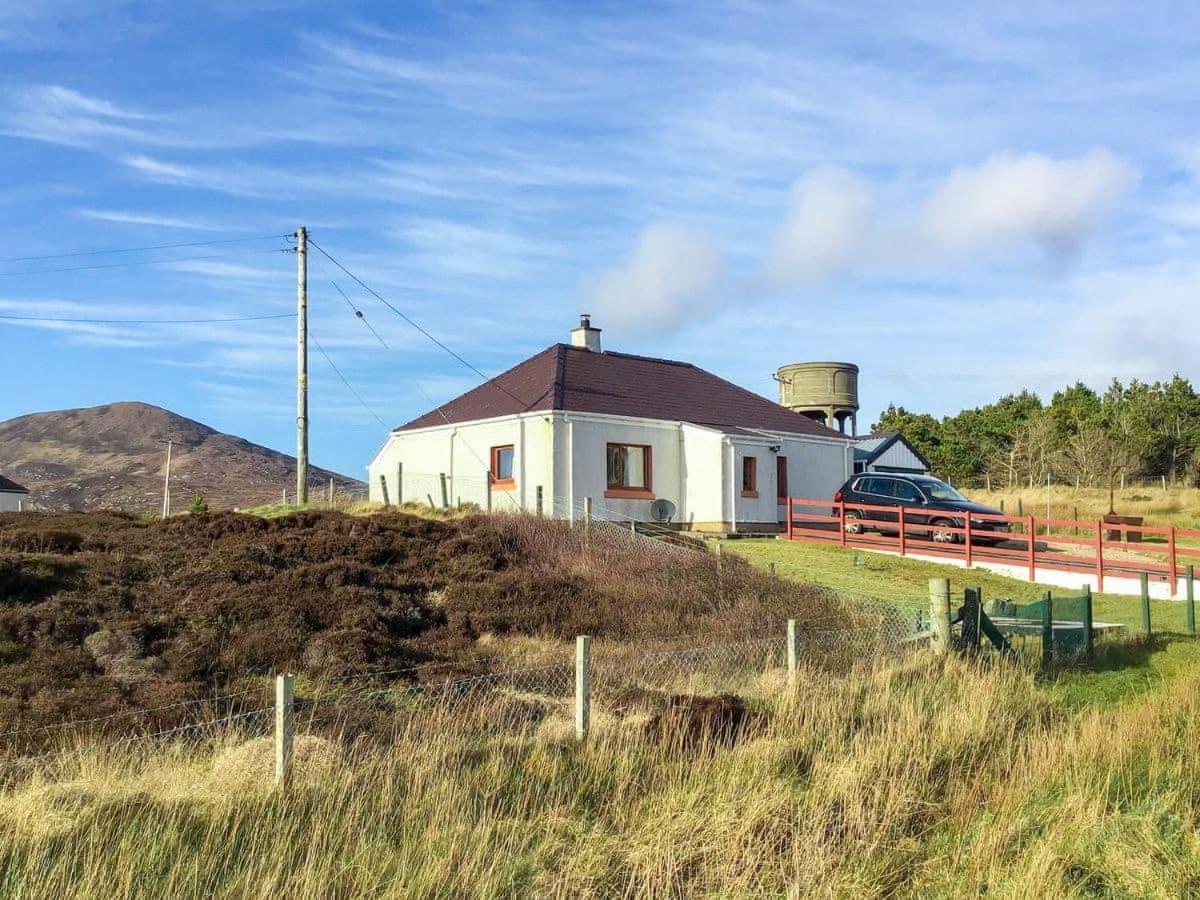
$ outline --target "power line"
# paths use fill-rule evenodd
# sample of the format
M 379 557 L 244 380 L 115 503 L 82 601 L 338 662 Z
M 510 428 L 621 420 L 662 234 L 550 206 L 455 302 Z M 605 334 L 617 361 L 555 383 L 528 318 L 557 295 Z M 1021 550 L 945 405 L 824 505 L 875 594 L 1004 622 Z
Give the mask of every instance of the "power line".
M 293 235 L 264 235 L 266 236 L 220 239 L 201 241 L 167 243 L 137 247 L 67 252 L 67 253 L 0 258 L 0 263 L 33 261 L 123 253 L 144 252 L 156 250 L 198 246 L 210 246 L 224 244 L 291 237 Z
M 185 319 L 109 319 L 10 315 L 0 314 L 0 320 L 58 323 L 121 325 L 133 324 L 140 325 L 228 323 L 282 319 L 295 319 L 295 313 L 238 317 Z
M 382 296 L 310 238 L 309 243 L 332 263 L 360 286 L 433 343 L 446 352 L 467 368 L 524 407 L 529 405 L 526 401 L 517 397 L 445 344 Z
M 326 361 L 351 393 L 358 401 L 375 419 L 385 430 L 388 426 L 374 411 L 366 402 L 350 383 L 325 350 L 310 329 L 308 335 Z
M 168 264 L 173 263 L 215 259 L 249 255 L 254 253 L 271 252 L 289 253 L 293 251 L 289 248 L 271 248 L 266 251 L 261 250 L 241 251 L 229 253 L 151 260 L 136 260 L 117 263 L 110 263 L 91 265 L 28 270 L 0 273 L 0 278 L 30 275 L 70 272 L 139 266 Z
M 335 281 L 331 281 L 332 285 L 345 300 L 355 314 L 356 318 L 363 322 L 384 348 L 390 351 L 391 349 L 385 340 L 367 319 L 363 313 L 350 299 Z

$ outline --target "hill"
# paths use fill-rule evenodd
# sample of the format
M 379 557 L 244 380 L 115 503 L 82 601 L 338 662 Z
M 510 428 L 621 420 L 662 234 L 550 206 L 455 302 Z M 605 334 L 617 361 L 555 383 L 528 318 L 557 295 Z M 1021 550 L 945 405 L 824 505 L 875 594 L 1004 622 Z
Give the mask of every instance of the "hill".
M 175 440 L 172 462 L 172 500 L 176 510 L 185 508 L 193 491 L 200 491 L 212 509 L 277 503 L 284 487 L 294 490 L 294 457 L 225 433 L 157 406 L 138 402 L 121 402 L 94 407 L 32 414 L 0 422 L 0 472 L 30 489 L 32 506 L 45 511 L 121 509 L 133 512 L 156 511 L 161 507 L 165 454 L 164 439 Z M 332 477 L 340 490 L 365 491 L 363 483 L 324 469 L 312 468 L 311 483 L 324 487 Z

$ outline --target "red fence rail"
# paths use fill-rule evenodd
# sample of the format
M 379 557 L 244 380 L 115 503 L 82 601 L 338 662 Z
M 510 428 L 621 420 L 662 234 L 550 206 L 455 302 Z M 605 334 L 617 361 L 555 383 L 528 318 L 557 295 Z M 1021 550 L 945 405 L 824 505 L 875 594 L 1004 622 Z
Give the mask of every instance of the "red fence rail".
M 902 556 L 914 553 L 960 559 L 969 567 L 977 562 L 996 562 L 1027 567 L 1031 582 L 1040 568 L 1094 575 L 1099 591 L 1103 591 L 1105 576 L 1138 577 L 1145 572 L 1151 581 L 1167 583 L 1174 597 L 1189 564 L 1200 564 L 1200 531 L 1164 525 L 1141 525 L 983 513 L 916 507 L 874 505 L 821 499 L 789 497 L 786 504 L 786 532 L 788 539 L 892 551 Z

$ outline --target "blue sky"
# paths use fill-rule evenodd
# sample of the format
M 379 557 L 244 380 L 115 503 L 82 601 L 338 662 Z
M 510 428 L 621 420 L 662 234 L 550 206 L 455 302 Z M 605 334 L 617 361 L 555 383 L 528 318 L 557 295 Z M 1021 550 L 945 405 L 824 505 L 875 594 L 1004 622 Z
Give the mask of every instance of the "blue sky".
M 1076 377 L 1101 386 L 1111 377 L 1196 376 L 1200 275 L 1200 14 L 1189 4 L 1088 4 L 1087 15 L 1042 4 L 826 4 L 727 3 L 486 4 L 124 3 L 0 3 L 0 314 L 102 319 L 177 319 L 285 315 L 294 309 L 294 259 L 283 236 L 304 223 L 322 246 L 485 373 L 496 373 L 566 335 L 581 310 L 591 311 L 608 348 L 690 360 L 771 397 L 778 364 L 821 357 L 859 362 L 865 425 L 889 402 L 943 414 L 1028 386 L 1045 394 Z M 0 417 L 128 399 L 149 401 L 284 451 L 294 448 L 294 322 L 271 319 L 225 324 L 118 325 L 0 320 L 5 380 Z M 478 378 L 317 257 L 310 273 L 313 334 L 372 410 L 363 409 L 313 347 L 313 461 L 358 475 L 392 426 L 475 384 Z M 111 255 L 16 260 L 78 251 L 254 239 Z M 334 282 L 360 306 L 390 350 L 357 321 Z

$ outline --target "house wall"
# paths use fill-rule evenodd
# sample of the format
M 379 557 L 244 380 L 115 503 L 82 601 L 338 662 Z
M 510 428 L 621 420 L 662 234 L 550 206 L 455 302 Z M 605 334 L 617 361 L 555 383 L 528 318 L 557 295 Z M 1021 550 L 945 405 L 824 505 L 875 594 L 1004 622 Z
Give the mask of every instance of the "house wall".
M 667 499 L 676 506 L 675 522 L 687 515 L 687 505 L 681 481 L 681 429 L 679 423 L 608 416 L 573 414 L 566 415 L 571 424 L 570 457 L 571 489 L 577 511 L 585 498 L 590 497 L 596 514 L 608 513 L 617 517 L 651 521 L 650 506 L 652 499 L 628 499 L 607 496 L 607 444 L 614 443 L 649 446 L 651 450 L 651 488 L 654 499 Z
M 725 530 L 734 516 L 739 526 L 772 527 L 782 521 L 782 508 L 776 501 L 775 445 L 788 459 L 789 492 L 794 496 L 830 496 L 847 477 L 848 449 L 843 441 L 783 437 L 733 438 L 711 428 L 680 423 L 600 415 L 556 412 L 507 417 L 475 423 L 393 433 L 368 468 L 370 499 L 380 503 L 385 498 L 380 478 L 386 479 L 388 502 L 442 503 L 440 472 L 446 474 L 449 505 L 462 501 L 487 508 L 487 474 L 492 447 L 511 444 L 514 448 L 514 490 L 492 489 L 491 509 L 536 510 L 538 485 L 542 487 L 544 514 L 565 517 L 581 517 L 585 498 L 591 498 L 596 516 L 649 520 L 652 499 L 667 499 L 677 507 L 673 522 L 699 530 Z M 607 496 L 607 445 L 611 443 L 643 445 L 651 448 L 651 499 Z M 758 460 L 758 497 L 741 497 L 741 460 L 749 454 Z M 397 495 L 398 463 L 403 463 L 402 493 Z
M 28 495 L 24 493 L 10 492 L 0 492 L 0 512 L 16 512 L 28 508 Z
M 543 487 L 543 508 L 548 513 L 554 508 L 553 459 L 554 424 L 544 415 L 528 415 L 460 425 L 393 433 L 368 468 L 370 499 L 376 502 L 385 500 L 380 478 L 386 479 L 388 502 L 408 502 L 442 504 L 441 474 L 446 473 L 448 501 L 453 507 L 459 500 L 486 508 L 488 501 L 487 473 L 490 467 L 491 447 L 511 444 L 514 449 L 514 488 L 510 490 L 491 489 L 491 503 L 493 510 L 514 509 L 536 510 L 537 486 Z M 398 463 L 403 463 L 402 480 L 398 472 Z M 403 493 L 397 494 L 398 480 Z

